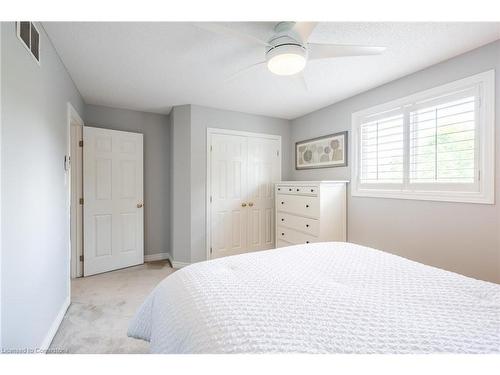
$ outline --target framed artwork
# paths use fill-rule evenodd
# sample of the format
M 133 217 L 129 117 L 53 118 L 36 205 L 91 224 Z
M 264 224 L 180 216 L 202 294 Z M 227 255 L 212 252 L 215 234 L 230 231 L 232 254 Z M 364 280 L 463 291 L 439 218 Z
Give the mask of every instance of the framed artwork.
M 295 162 L 297 170 L 304 169 L 339 167 L 347 166 L 347 131 L 337 133 L 312 139 L 297 142 L 295 146 Z

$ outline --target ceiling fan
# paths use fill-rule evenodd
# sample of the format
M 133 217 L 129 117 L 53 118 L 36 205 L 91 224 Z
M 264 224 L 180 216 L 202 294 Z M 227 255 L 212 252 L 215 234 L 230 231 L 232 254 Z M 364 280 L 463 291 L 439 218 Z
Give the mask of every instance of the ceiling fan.
M 308 40 L 318 22 L 279 22 L 274 27 L 274 33 L 267 41 L 222 25 L 218 23 L 199 23 L 196 25 L 203 29 L 216 33 L 236 38 L 243 41 L 261 45 L 265 48 L 264 52 L 265 60 L 251 65 L 236 72 L 231 78 L 257 66 L 266 64 L 268 68 L 272 73 L 283 76 L 287 76 L 294 75 L 302 71 L 310 60 L 324 59 L 347 56 L 356 56 L 375 55 L 383 53 L 386 48 L 377 46 L 345 45 L 309 43 Z

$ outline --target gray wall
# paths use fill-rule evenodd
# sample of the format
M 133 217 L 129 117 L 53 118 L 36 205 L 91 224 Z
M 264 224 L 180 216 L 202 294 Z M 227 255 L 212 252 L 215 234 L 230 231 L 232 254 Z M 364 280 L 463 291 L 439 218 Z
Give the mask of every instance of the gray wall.
M 500 204 L 489 205 L 372 198 L 348 197 L 348 241 L 358 243 L 389 251 L 414 260 L 481 279 L 500 282 Z M 292 121 L 292 142 L 345 130 L 350 130 L 352 113 L 360 110 L 484 71 L 492 69 L 496 69 L 496 142 L 497 156 L 500 149 L 500 131 L 499 127 L 500 103 L 500 41 L 493 43 L 415 73 L 299 118 Z M 291 177 L 299 180 L 350 179 L 350 167 L 296 171 L 292 161 L 289 166 Z M 496 163 L 496 200 L 500 199 L 500 163 Z
M 191 151 L 190 140 L 191 128 L 190 124 L 191 120 L 191 107 L 188 105 L 173 107 L 171 114 L 171 138 L 172 142 L 171 173 L 171 229 L 171 255 L 173 259 L 179 262 L 190 262 L 191 237 L 190 232 L 191 225 L 190 218 L 190 198 L 191 186 L 190 179 Z
M 182 262 L 194 262 L 206 260 L 205 222 L 206 218 L 206 128 L 220 128 L 280 135 L 282 139 L 282 179 L 288 178 L 291 155 L 290 128 L 289 121 L 281 119 L 216 109 L 194 105 L 179 107 L 174 107 L 172 125 L 173 133 L 173 151 L 178 150 L 178 158 L 183 160 L 173 159 L 172 179 L 177 187 L 173 189 L 173 210 L 172 215 L 182 221 L 177 229 L 172 228 L 173 238 L 174 260 Z
M 86 126 L 90 126 L 109 129 L 142 133 L 144 137 L 144 209 L 145 255 L 161 253 L 168 253 L 170 248 L 170 204 L 169 199 L 170 181 L 170 153 L 169 116 L 93 105 L 86 105 Z
M 3 22 L 1 36 L 1 84 L 2 128 L 1 140 L 2 202 L 1 219 L 2 231 L 1 246 L 2 250 L 1 277 L 2 297 L 1 316 L 3 348 L 37 348 L 43 343 L 56 317 L 63 307 L 69 295 L 69 213 L 67 177 L 63 168 L 63 159 L 67 151 L 68 138 L 67 125 L 67 101 L 71 102 L 78 112 L 83 116 L 84 104 L 75 86 L 41 26 L 41 66 L 37 65 L 17 38 L 14 22 Z

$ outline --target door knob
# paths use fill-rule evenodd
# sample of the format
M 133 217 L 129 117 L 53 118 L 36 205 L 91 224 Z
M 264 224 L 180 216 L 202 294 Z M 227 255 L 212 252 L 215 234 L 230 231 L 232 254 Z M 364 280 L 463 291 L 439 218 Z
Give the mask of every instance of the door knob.
M 250 206 L 248 207 L 251 207 L 255 204 L 252 202 L 251 201 L 248 205 Z
M 138 203 L 137 206 L 137 208 L 142 208 L 143 207 L 143 203 Z
M 242 207 L 246 207 L 247 204 L 246 203 L 242 203 L 241 205 Z

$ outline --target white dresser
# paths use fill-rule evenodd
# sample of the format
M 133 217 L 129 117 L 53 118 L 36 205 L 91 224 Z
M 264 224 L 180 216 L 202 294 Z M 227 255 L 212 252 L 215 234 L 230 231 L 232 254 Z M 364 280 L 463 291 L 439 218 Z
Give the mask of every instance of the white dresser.
M 347 181 L 285 181 L 275 184 L 276 247 L 282 247 L 297 244 L 331 241 L 346 241 L 346 187 Z

